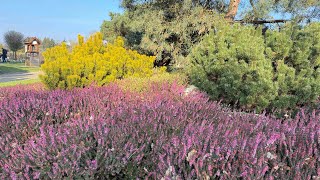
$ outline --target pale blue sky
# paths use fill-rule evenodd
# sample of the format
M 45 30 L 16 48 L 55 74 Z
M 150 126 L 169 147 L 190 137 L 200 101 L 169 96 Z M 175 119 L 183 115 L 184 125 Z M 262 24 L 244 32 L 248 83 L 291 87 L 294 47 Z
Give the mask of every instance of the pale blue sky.
M 0 0 L 0 43 L 3 43 L 3 34 L 11 29 L 22 33 L 26 36 L 36 36 L 41 38 L 48 37 L 61 41 L 65 39 L 68 40 L 76 39 L 77 34 L 81 34 L 87 36 L 93 32 L 100 30 L 100 26 L 105 19 L 109 19 L 108 12 L 121 12 L 119 5 L 119 0 Z

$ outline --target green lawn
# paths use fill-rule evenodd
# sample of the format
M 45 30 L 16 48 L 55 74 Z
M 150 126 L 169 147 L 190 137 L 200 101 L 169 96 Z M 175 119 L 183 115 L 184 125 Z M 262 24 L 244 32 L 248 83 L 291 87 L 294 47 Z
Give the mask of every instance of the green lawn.
M 19 73 L 23 73 L 36 72 L 40 71 L 40 67 L 29 67 L 24 65 L 26 64 L 22 63 L 0 63 L 0 75 L 6 74 Z M 30 84 L 40 82 L 40 79 L 38 78 L 35 79 L 22 80 L 18 80 L 14 81 L 0 83 L 0 87 L 12 86 L 19 85 Z
M 41 82 L 39 78 L 35 79 L 21 80 L 16 81 L 12 81 L 8 82 L 0 83 L 0 87 L 5 87 L 19 85 L 23 85 L 36 83 Z
M 40 71 L 40 67 L 29 67 L 24 65 L 26 64 L 22 63 L 0 63 L 0 75 L 3 74 L 16 73 L 20 73 L 35 72 Z

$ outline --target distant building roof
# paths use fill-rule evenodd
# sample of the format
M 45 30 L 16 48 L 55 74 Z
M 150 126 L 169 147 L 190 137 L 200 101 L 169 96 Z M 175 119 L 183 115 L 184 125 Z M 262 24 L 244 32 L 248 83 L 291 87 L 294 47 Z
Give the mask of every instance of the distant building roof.
M 24 44 L 32 44 L 35 40 L 40 46 L 41 42 L 38 38 L 34 37 L 28 37 L 24 40 Z

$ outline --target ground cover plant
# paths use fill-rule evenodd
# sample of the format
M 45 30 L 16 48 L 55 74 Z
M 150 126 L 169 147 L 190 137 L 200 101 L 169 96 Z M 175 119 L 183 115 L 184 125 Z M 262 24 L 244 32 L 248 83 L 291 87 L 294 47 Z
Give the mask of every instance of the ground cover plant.
M 173 83 L 154 82 L 148 91 L 126 91 L 114 83 L 104 87 L 91 87 L 68 91 L 60 90 L 48 91 L 40 85 L 0 88 L 0 179 L 7 179 L 136 179 L 239 179 L 315 179 L 320 178 L 320 119 L 319 112 L 308 113 L 300 112 L 295 119 L 275 119 L 260 115 L 239 113 L 224 109 L 217 103 L 209 101 L 206 95 L 199 92 L 195 92 L 188 95 L 184 94 L 184 86 Z

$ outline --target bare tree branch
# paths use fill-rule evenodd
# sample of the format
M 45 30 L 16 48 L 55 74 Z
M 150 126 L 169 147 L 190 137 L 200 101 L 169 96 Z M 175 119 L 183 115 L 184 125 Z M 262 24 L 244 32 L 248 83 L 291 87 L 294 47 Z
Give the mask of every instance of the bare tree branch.
M 233 21 L 233 23 L 237 23 L 250 24 L 260 24 L 275 23 L 284 23 L 289 21 L 291 20 L 278 19 L 280 20 L 248 20 L 250 21 L 244 20 L 237 20 Z

